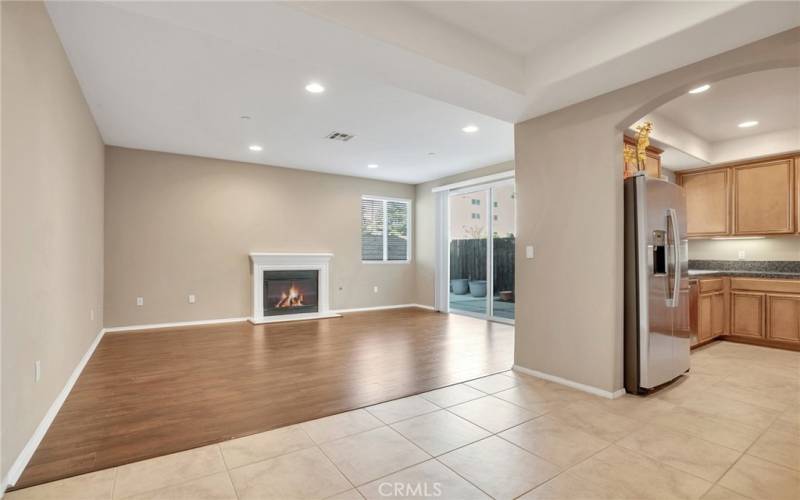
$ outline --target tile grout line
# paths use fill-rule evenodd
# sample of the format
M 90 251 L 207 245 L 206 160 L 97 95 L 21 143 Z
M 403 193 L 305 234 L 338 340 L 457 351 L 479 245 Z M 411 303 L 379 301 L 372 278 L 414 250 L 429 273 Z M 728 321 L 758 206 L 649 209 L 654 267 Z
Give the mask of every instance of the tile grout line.
M 315 446 L 339 473 L 352 487 L 354 489 L 360 494 L 357 487 L 353 481 L 343 472 L 331 457 L 326 454 L 321 444 L 315 444 Z M 315 442 L 307 432 L 303 429 L 306 434 L 310 438 L 312 442 Z M 340 492 L 325 498 L 328 498 L 343 492 Z M 363 432 L 368 432 L 367 430 Z M 380 427 L 376 427 L 376 429 L 378 428 Z M 374 429 L 369 429 L 372 430 Z M 332 442 L 334 441 L 329 441 Z
M 227 463 L 222 445 L 221 443 L 218 443 L 219 450 L 222 457 L 223 463 L 225 467 L 225 471 L 232 488 L 237 499 L 241 498 L 240 497 L 238 490 L 236 486 L 230 473 L 231 470 Z M 228 440 L 231 441 L 233 440 Z
M 110 500 L 115 500 L 115 493 L 119 471 L 119 467 L 115 467 L 114 472 L 114 476 L 112 485 L 111 494 Z
M 780 411 L 773 419 L 767 427 L 761 431 L 758 435 L 737 458 L 723 473 L 712 485 L 712 487 L 704 493 L 704 497 L 714 486 L 719 486 L 723 488 L 730 489 L 719 484 L 726 475 L 735 467 L 748 452 L 774 424 L 782 413 Z M 724 382 L 724 381 L 733 376 L 733 374 L 729 374 L 721 378 L 723 379 L 716 383 Z M 731 490 L 738 494 L 749 498 L 749 496 L 735 490 Z M 728 399 L 740 403 L 744 403 L 735 399 L 727 398 Z M 757 406 L 756 404 L 751 406 Z M 716 384 L 711 384 L 712 386 Z

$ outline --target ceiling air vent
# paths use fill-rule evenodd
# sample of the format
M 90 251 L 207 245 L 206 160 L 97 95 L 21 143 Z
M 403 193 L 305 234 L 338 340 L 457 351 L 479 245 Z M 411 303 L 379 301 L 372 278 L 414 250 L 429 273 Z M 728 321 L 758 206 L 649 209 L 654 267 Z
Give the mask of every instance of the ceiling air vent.
M 327 135 L 326 138 L 332 140 L 336 140 L 345 142 L 350 140 L 355 137 L 354 135 L 345 133 L 339 132 L 334 131 Z

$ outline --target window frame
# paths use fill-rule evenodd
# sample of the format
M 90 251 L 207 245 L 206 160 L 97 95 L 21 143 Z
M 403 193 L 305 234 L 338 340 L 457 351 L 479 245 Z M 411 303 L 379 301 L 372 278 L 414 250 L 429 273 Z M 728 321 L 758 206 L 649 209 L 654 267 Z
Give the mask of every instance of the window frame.
M 409 264 L 412 260 L 412 225 L 413 217 L 412 213 L 413 203 L 413 199 L 392 197 L 373 195 L 362 195 L 360 201 L 366 200 L 381 201 L 383 208 L 383 260 L 363 260 L 363 239 L 360 248 L 362 264 Z M 388 260 L 388 202 L 404 203 L 407 207 L 407 233 L 406 256 L 406 260 Z M 361 214 L 359 211 L 359 228 L 361 223 Z

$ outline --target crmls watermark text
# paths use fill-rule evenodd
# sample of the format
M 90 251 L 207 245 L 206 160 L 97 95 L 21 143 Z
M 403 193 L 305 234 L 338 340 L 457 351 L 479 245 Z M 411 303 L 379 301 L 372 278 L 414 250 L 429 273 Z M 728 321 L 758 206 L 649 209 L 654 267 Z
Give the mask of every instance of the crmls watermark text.
M 379 485 L 379 495 L 386 497 L 429 497 L 434 498 L 442 496 L 442 485 L 438 482 L 429 483 L 425 482 L 412 483 L 396 482 L 384 482 Z

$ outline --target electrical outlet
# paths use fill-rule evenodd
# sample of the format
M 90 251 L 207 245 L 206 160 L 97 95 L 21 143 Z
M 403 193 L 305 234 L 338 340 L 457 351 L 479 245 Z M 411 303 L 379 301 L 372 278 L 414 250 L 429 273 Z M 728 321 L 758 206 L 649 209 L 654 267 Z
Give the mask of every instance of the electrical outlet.
M 738 253 L 738 259 L 741 260 L 745 260 L 746 256 L 746 254 L 745 250 L 739 250 Z
M 526 254 L 525 254 L 527 259 L 533 259 L 534 257 L 534 247 L 531 245 L 527 245 L 526 248 Z
M 373 292 L 376 293 L 378 293 L 379 289 L 378 285 L 373 287 Z
M 194 304 L 196 301 L 196 296 L 193 294 L 189 294 L 188 297 L 188 301 L 190 304 Z
M 34 378 L 35 376 L 35 382 L 39 382 L 41 378 L 41 361 L 37 360 L 34 367 L 35 369 Z
M 136 300 L 136 305 L 138 306 L 142 306 L 144 305 L 144 301 L 143 297 L 137 297 Z

